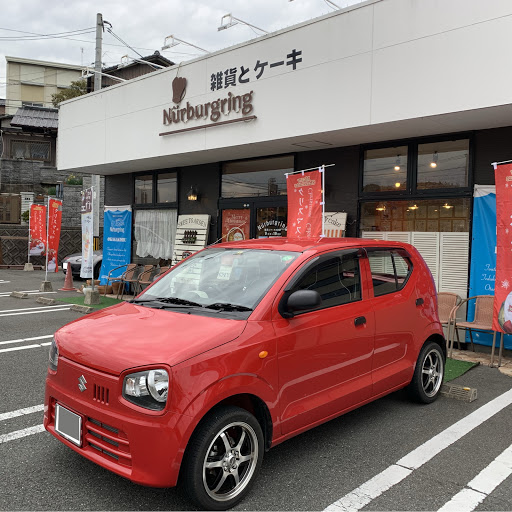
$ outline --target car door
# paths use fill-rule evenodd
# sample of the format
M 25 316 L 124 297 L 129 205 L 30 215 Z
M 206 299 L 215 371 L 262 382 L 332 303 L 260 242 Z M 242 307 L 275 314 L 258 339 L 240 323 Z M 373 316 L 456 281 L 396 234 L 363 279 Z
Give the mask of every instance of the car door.
M 374 330 L 375 324 L 373 314 L 368 308 L 366 292 L 362 275 L 360 261 L 365 252 L 359 249 L 334 252 L 315 258 L 296 273 L 285 288 L 285 297 L 297 290 L 308 289 L 317 291 L 322 299 L 321 305 L 313 310 L 297 312 L 292 318 L 283 318 L 276 310 L 273 320 L 277 341 L 279 375 L 281 423 L 282 434 L 286 434 L 320 422 L 369 398 L 372 386 L 371 376 Z
M 405 250 L 396 247 L 367 248 L 368 259 L 371 276 L 371 297 L 369 301 L 374 312 L 376 333 L 375 338 L 375 351 L 373 361 L 373 395 L 379 395 L 385 393 L 392 389 L 404 384 L 412 375 L 412 370 L 416 357 L 414 347 L 414 334 L 418 329 L 419 324 L 424 322 L 421 312 L 421 308 L 416 305 L 415 281 L 411 257 Z

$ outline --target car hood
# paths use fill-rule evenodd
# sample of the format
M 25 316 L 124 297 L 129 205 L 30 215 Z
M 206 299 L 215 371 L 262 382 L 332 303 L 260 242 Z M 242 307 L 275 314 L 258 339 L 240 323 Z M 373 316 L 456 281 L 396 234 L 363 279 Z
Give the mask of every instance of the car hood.
M 68 324 L 57 331 L 55 335 L 60 355 L 86 366 L 118 376 L 122 371 L 139 366 L 165 363 L 171 366 L 237 338 L 245 328 L 247 321 L 212 317 L 151 308 L 129 303 L 123 303 L 98 311 Z

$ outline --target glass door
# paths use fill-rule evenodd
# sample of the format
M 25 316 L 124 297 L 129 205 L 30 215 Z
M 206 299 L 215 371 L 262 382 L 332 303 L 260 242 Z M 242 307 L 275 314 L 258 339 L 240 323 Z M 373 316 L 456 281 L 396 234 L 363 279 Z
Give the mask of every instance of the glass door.
M 221 214 L 220 231 L 218 237 L 222 237 L 222 241 L 234 241 L 243 240 L 251 238 L 267 238 L 287 235 L 287 211 L 286 196 L 276 198 L 264 198 L 244 199 L 240 201 L 232 200 L 221 200 L 220 204 Z

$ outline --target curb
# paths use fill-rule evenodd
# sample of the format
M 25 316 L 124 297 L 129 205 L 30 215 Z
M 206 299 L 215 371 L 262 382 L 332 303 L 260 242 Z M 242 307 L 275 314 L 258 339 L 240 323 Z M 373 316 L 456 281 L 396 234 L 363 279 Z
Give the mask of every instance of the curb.
M 48 305 L 53 305 L 57 304 L 57 301 L 54 299 L 42 297 L 38 297 L 36 300 L 37 303 L 40 303 Z
M 87 314 L 88 313 L 92 312 L 94 309 L 94 308 L 86 306 L 80 305 L 76 305 L 76 304 L 70 307 L 71 310 Z
M 11 292 L 10 296 L 14 298 L 25 299 L 29 297 L 28 293 L 18 291 L 15 291 Z

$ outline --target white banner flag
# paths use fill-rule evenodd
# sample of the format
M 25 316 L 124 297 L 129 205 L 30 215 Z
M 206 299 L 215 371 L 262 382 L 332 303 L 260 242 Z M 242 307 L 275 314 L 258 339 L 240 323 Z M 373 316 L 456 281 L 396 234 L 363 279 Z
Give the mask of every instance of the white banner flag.
M 94 240 L 93 199 L 93 188 L 89 188 L 83 191 L 82 199 L 81 212 L 82 240 L 82 257 L 80 275 L 81 278 L 93 278 L 93 246 Z

